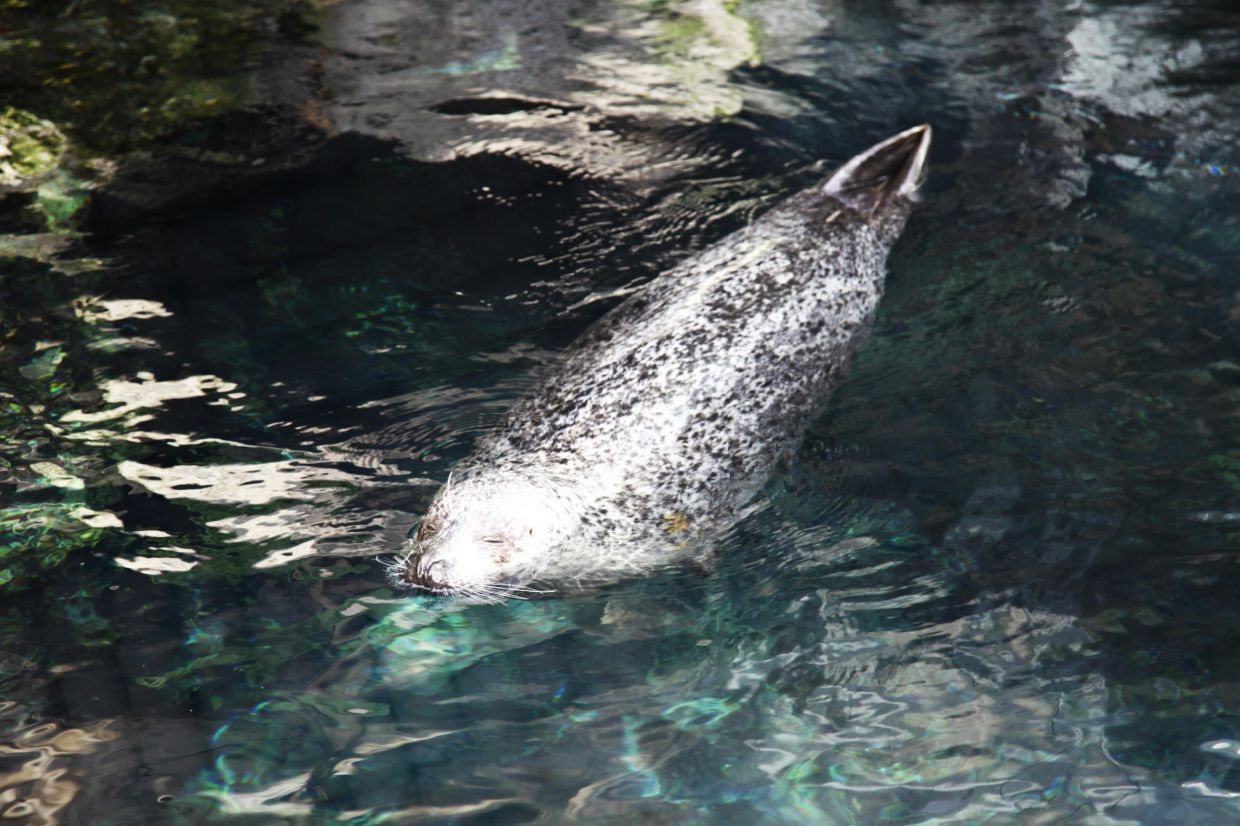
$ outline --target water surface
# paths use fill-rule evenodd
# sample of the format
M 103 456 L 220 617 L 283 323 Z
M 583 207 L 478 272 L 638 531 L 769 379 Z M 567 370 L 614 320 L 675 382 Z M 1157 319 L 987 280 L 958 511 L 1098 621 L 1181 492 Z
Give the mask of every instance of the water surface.
M 1240 246 L 1237 65 L 1240 19 L 1225 3 L 869 3 L 746 0 L 740 3 L 413 2 L 124 4 L 80 1 L 56 10 L 15 5 L 5 11 L 0 224 L 0 815 L 27 823 L 1007 823 L 1234 823 L 1240 816 L 1236 571 L 1240 526 Z M 919 121 L 937 130 L 925 196 L 897 249 L 876 332 L 800 453 L 722 546 L 715 570 L 672 572 L 587 593 L 480 606 L 392 591 L 382 569 L 450 469 L 568 342 L 617 301 L 613 294 L 728 233 L 860 148 Z

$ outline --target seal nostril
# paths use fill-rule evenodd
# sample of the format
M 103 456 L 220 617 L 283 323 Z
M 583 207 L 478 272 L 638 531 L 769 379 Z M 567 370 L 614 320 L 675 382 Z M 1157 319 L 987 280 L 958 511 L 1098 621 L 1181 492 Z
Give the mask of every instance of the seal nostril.
M 447 571 L 447 563 L 440 559 L 429 564 L 426 568 L 424 574 L 427 580 L 434 584 L 441 584 L 446 577 Z

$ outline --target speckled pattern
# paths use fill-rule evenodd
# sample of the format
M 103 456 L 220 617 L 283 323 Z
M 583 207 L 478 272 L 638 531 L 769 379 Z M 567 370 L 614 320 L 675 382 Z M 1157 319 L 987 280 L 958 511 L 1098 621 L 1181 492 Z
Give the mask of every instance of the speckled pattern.
M 395 579 L 432 590 L 495 595 L 535 580 L 556 587 L 619 578 L 710 553 L 710 537 L 737 520 L 779 460 L 794 450 L 869 333 L 882 294 L 887 254 L 905 222 L 924 161 L 930 131 L 919 126 L 866 151 L 825 183 L 793 196 L 754 222 L 654 279 L 590 328 L 566 353 L 561 364 L 512 410 L 505 426 L 456 469 L 431 508 L 408 556 L 395 567 Z M 867 158 L 882 148 L 881 168 Z

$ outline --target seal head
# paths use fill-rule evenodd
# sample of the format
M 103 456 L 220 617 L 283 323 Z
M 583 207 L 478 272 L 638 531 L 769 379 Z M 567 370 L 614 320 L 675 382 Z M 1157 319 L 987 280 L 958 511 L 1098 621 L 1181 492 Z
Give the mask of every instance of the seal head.
M 396 565 L 397 580 L 427 591 L 485 597 L 519 595 L 547 566 L 552 546 L 577 519 L 568 506 L 573 498 L 561 493 L 561 488 L 552 477 L 514 470 L 452 475 L 437 494 L 413 538 L 410 555 Z
M 509 414 L 505 425 L 480 443 L 438 493 L 405 555 L 391 569 L 396 583 L 436 592 L 495 599 L 530 594 L 535 585 L 592 584 L 637 575 L 708 554 L 713 538 L 742 516 L 776 466 L 793 452 L 868 335 L 882 295 L 887 254 L 905 224 L 924 171 L 931 129 L 920 125 L 881 142 L 854 157 L 819 184 L 792 196 L 755 221 L 651 280 L 589 328 Z

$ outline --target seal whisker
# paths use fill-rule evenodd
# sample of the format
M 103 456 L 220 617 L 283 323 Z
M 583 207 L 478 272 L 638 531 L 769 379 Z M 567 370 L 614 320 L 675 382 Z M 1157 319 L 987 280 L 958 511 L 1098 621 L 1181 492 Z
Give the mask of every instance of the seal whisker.
M 471 587 L 452 592 L 452 595 L 465 601 L 470 602 L 476 601 L 486 604 L 495 604 L 503 602 L 503 600 L 488 592 L 477 587 Z
M 534 595 L 549 595 L 557 593 L 555 589 L 543 589 L 526 586 L 516 585 L 504 586 L 509 589 L 511 593 L 524 593 Z
M 535 588 L 535 587 L 513 583 L 496 583 L 491 586 L 495 591 L 503 593 L 515 599 L 527 600 L 533 597 L 551 595 L 557 592 L 553 589 Z

